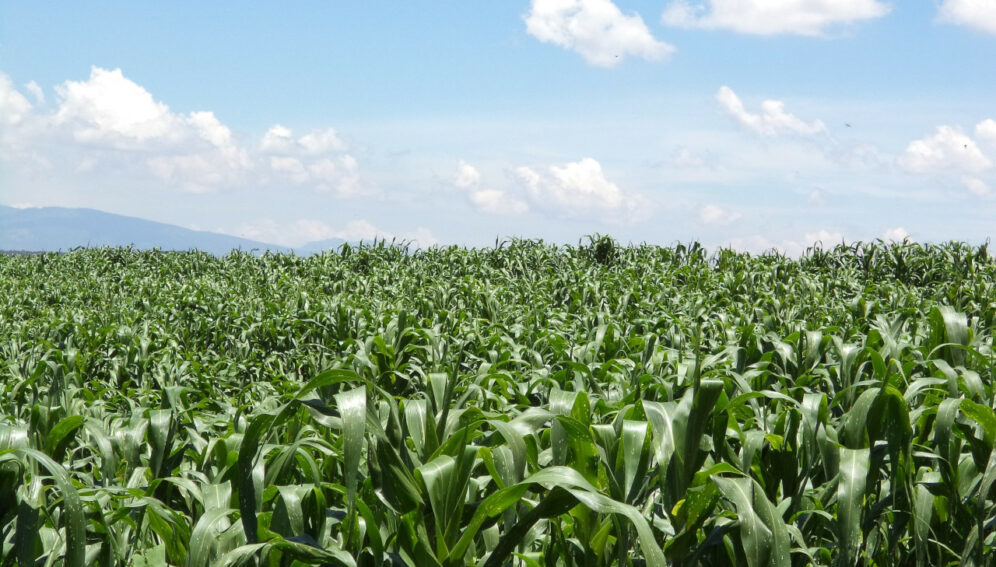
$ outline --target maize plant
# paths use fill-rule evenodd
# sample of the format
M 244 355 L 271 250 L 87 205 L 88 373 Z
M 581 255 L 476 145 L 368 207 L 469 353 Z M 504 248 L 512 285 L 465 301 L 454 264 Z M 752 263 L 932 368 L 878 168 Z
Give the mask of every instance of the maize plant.
M 422 251 L 378 241 L 309 257 L 99 249 L 0 258 L 0 567 L 166 566 L 551 567 L 742 565 L 996 565 L 996 390 L 993 386 L 996 265 L 985 246 L 875 243 L 811 249 L 800 258 L 704 250 L 700 245 L 626 246 L 597 235 L 574 247 L 511 239 L 487 250 L 444 246 Z

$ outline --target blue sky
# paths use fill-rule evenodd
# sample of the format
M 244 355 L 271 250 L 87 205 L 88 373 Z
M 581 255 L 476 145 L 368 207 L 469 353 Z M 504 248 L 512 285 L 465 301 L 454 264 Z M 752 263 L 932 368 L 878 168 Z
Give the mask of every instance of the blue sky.
M 811 243 L 910 237 L 924 241 L 958 239 L 980 242 L 991 237 L 996 202 L 996 0 L 893 1 L 879 0 L 693 0 L 681 1 L 537 0 L 530 2 L 306 2 L 242 8 L 238 3 L 129 3 L 0 3 L 0 205 L 87 207 L 290 245 L 326 238 L 399 237 L 425 244 L 484 245 L 510 235 L 570 243 L 597 231 L 626 241 L 668 244 L 693 240 L 757 251 L 774 247 L 796 254 Z

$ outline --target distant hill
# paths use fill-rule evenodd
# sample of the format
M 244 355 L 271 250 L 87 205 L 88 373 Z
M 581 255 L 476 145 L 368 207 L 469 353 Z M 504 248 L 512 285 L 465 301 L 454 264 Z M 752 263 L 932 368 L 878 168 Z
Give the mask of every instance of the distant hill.
M 223 256 L 232 250 L 290 252 L 286 247 L 211 232 L 191 230 L 177 226 L 85 208 L 42 207 L 21 209 L 0 205 L 0 251 L 67 251 L 73 247 L 132 246 L 138 249 L 188 250 L 196 249 Z

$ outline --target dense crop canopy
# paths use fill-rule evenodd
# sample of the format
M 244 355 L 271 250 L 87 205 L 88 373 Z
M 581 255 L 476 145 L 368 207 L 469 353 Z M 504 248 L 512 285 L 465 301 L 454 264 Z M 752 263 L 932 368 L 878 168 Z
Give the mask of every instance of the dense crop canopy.
M 623 247 L 604 237 L 574 248 L 511 240 L 487 251 L 445 247 L 418 252 L 380 244 L 313 256 L 141 252 L 120 248 L 0 258 L 0 567 L 114 565 L 560 566 L 990 564 L 996 553 L 996 390 L 993 385 L 996 266 L 984 247 L 874 244 L 811 250 L 800 260 L 723 250 L 708 256 L 699 246 Z

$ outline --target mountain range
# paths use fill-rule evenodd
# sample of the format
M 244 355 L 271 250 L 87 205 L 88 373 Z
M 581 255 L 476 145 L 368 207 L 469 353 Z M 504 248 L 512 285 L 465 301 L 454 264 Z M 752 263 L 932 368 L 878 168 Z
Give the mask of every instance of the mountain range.
M 37 252 L 66 251 L 78 247 L 132 246 L 137 249 L 187 250 L 196 249 L 223 256 L 233 250 L 261 253 L 268 251 L 308 255 L 325 250 L 336 249 L 346 240 L 333 239 L 314 242 L 293 248 L 212 232 L 188 229 L 178 226 L 84 208 L 41 207 L 35 208 L 19 208 L 0 206 L 0 250 Z

